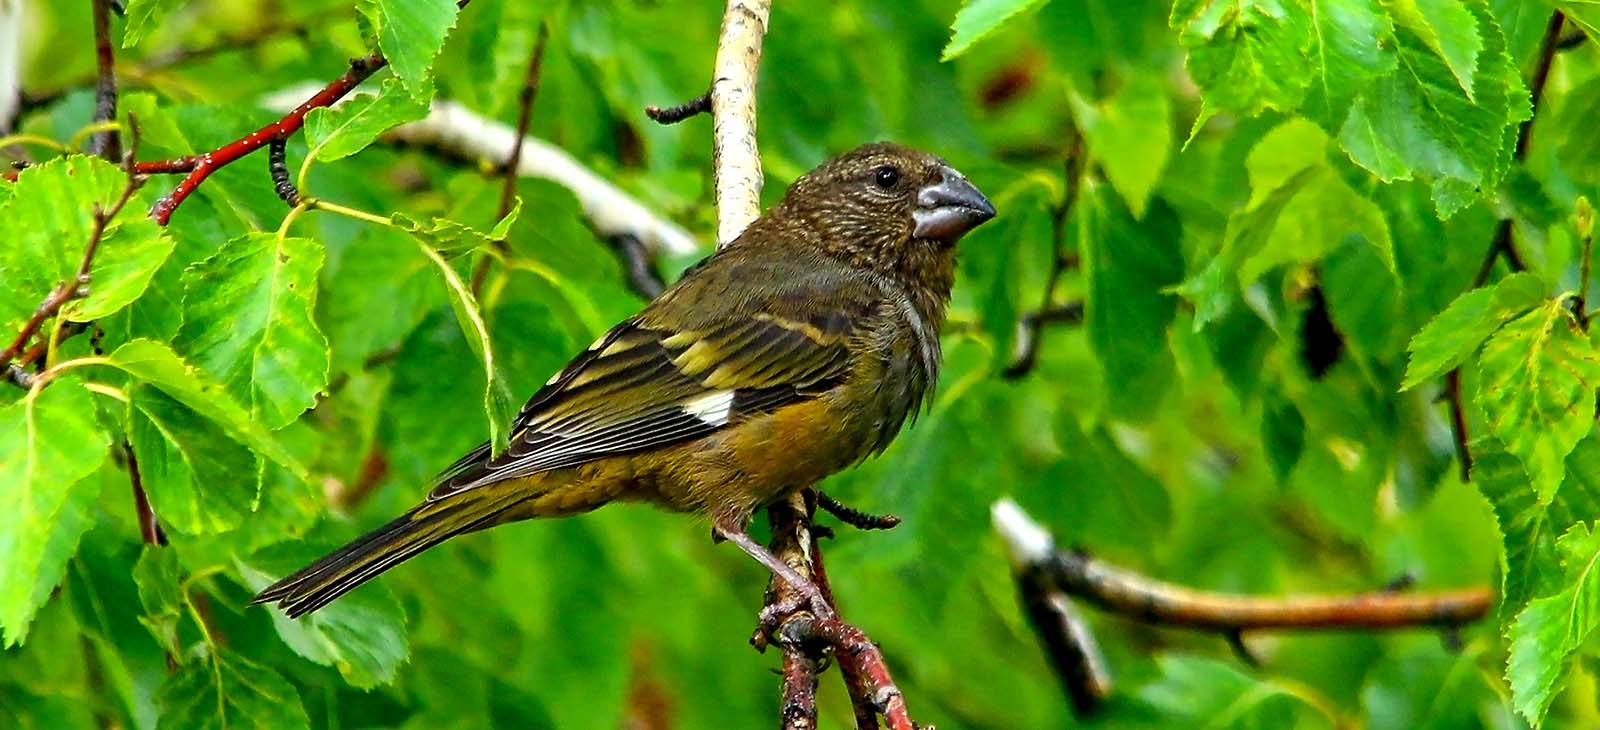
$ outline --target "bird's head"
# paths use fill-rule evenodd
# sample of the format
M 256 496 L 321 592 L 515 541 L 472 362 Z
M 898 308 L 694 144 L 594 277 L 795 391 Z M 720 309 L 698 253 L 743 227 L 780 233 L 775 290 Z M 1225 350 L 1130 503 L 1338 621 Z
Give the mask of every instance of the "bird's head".
M 974 185 L 942 159 L 934 155 L 894 143 L 880 142 L 864 145 L 828 161 L 795 181 L 769 215 L 797 226 L 826 253 L 909 283 L 941 287 L 947 297 L 956 243 L 967 232 L 996 216 L 992 204 Z

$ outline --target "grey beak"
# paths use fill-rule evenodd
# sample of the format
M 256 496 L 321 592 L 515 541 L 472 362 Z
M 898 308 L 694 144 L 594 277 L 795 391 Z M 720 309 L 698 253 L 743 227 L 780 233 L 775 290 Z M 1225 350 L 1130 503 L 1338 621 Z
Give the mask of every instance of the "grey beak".
M 913 217 L 915 223 L 914 236 L 953 244 L 966 233 L 994 217 L 997 213 L 989 200 L 959 172 L 948 166 L 942 166 L 940 182 L 924 187 L 919 191 Z

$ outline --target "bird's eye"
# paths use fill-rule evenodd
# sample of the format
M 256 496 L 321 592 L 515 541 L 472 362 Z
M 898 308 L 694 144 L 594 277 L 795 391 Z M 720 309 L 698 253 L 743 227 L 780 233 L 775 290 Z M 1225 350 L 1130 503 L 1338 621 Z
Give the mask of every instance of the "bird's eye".
M 876 169 L 874 173 L 874 181 L 879 187 L 887 189 L 893 188 L 898 182 L 900 178 L 900 174 L 899 170 L 892 166 L 885 165 Z

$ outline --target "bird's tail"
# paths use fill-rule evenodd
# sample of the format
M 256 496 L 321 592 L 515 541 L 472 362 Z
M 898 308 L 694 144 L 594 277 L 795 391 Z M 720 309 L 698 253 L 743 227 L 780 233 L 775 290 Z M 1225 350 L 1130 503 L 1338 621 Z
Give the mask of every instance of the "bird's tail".
M 435 502 L 427 502 L 264 589 L 252 600 L 252 604 L 275 603 L 292 619 L 314 611 L 387 570 L 454 536 L 492 526 L 507 510 L 518 502 L 517 495 L 472 490 Z

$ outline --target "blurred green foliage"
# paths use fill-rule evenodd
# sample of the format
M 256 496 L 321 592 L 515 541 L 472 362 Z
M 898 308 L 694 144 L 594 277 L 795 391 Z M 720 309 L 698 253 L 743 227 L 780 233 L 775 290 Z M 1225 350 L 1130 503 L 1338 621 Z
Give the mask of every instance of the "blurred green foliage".
M 1600 447 L 1594 424 L 1600 353 L 1580 306 L 1589 221 L 1578 200 L 1600 184 L 1600 61 L 1593 4 L 1526 0 L 950 0 L 777 3 L 763 61 L 758 123 L 770 198 L 829 153 L 886 137 L 942 153 L 991 195 L 1002 217 L 966 239 L 938 400 L 886 455 L 823 485 L 852 505 L 905 517 L 891 533 L 841 532 L 827 559 L 844 613 L 881 643 L 916 719 L 943 727 L 1594 727 L 1600 502 Z M 68 303 L 61 320 L 95 324 L 48 353 L 49 387 L 0 390 L 0 727 L 772 727 L 777 720 L 776 660 L 746 646 L 766 575 L 733 549 L 711 545 L 701 522 L 630 505 L 453 540 L 303 622 L 244 604 L 267 581 L 410 506 L 430 480 L 598 333 L 642 303 L 568 191 L 542 180 L 520 181 L 518 214 L 498 216 L 499 182 L 458 158 L 373 141 L 437 96 L 511 122 L 539 22 L 551 28 L 532 131 L 708 240 L 711 226 L 709 121 L 653 125 L 640 112 L 705 90 L 722 8 L 714 2 L 570 2 L 321 0 L 293 4 L 135 0 L 115 23 L 123 120 L 138 119 L 141 160 L 204 152 L 278 117 L 260 99 L 298 81 L 331 79 L 375 44 L 393 61 L 358 102 L 316 115 L 288 147 L 291 171 L 310 155 L 303 193 L 376 215 L 380 223 L 314 211 L 289 221 L 258 157 L 213 175 L 162 230 L 143 214 L 174 180 L 156 176 L 107 230 L 88 298 Z M 988 505 L 1011 495 L 1067 544 L 1185 586 L 1253 594 L 1363 592 L 1408 575 L 1418 591 L 1493 583 L 1505 599 L 1454 648 L 1425 631 L 1248 636 L 1261 666 L 1242 666 L 1222 639 L 1093 616 L 1117 689 L 1099 716 L 1075 720 L 1019 611 Z M 40 162 L 0 188 L 0 344 L 80 261 L 95 207 L 120 193 L 121 172 L 76 152 L 93 111 L 94 54 L 86 2 L 24 3 L 24 110 L 0 154 Z M 1083 302 L 1083 322 L 1045 325 L 1032 371 L 1009 379 L 1021 317 L 1044 302 Z M 132 455 L 172 544 L 142 547 L 127 477 Z M 1474 465 L 1462 482 L 1441 379 L 1457 367 Z M 850 725 L 848 701 L 829 672 L 821 696 L 824 726 Z M 489 240 L 510 242 L 476 300 L 466 285 Z M 1506 220 L 1521 273 L 1489 247 Z M 1535 108 L 1527 83 L 1559 45 Z M 1559 36 L 1545 38 L 1556 8 L 1569 15 Z M 1533 119 L 1525 153 L 1516 152 L 1521 123 Z

